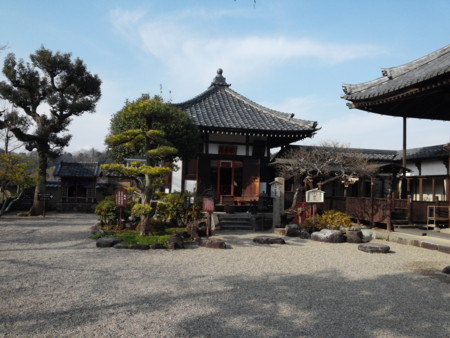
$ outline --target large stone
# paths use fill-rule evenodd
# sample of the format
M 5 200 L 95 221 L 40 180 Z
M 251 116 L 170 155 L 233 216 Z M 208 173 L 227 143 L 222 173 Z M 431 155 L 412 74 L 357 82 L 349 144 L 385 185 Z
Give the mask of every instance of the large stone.
M 346 236 L 347 242 L 352 243 L 362 243 L 363 241 L 363 234 L 361 230 L 347 230 L 346 232 Z
M 115 244 L 114 247 L 116 249 L 130 249 L 130 247 L 124 243 L 122 242 Z
M 122 239 L 113 237 L 102 237 L 98 239 L 97 238 L 96 245 L 98 247 L 102 247 L 100 248 L 107 247 L 112 247 L 118 243 L 122 242 Z
M 253 242 L 261 244 L 285 244 L 285 243 L 284 239 L 280 238 L 281 237 L 263 236 L 258 236 L 253 239 Z
M 338 230 L 322 229 L 321 231 L 317 232 L 313 232 L 311 235 L 311 239 L 317 241 L 329 243 L 340 243 L 345 242 L 345 238 L 343 234 Z
M 221 249 L 226 249 L 226 244 L 223 240 L 215 239 L 201 239 L 198 243 L 199 246 L 208 248 Z
M 152 244 L 150 247 L 150 249 L 155 250 L 161 249 L 165 249 L 164 245 L 159 243 L 154 243 L 156 244 Z
M 309 239 L 311 238 L 311 234 L 310 233 L 305 231 L 301 231 L 299 237 L 302 239 Z
M 358 246 L 358 250 L 370 253 L 387 253 L 390 251 L 390 247 L 388 245 L 375 243 L 363 243 Z
M 150 246 L 149 245 L 141 244 L 135 244 L 131 246 L 130 245 L 130 249 L 141 250 L 149 250 L 150 248 Z
M 178 233 L 175 233 L 171 235 L 168 240 L 168 248 L 171 250 L 180 249 L 184 249 L 184 242 L 183 237 L 182 235 Z
M 292 237 L 299 237 L 300 235 L 300 231 L 298 228 L 297 224 L 287 224 L 285 228 L 285 236 Z

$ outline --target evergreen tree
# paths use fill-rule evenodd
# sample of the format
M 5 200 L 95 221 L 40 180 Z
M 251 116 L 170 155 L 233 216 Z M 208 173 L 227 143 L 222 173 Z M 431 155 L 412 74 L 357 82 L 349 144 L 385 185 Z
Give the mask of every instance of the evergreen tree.
M 100 86 L 101 82 L 97 75 L 93 75 L 87 71 L 86 67 L 82 60 L 78 58 L 72 61 L 70 53 L 53 52 L 42 47 L 30 56 L 31 63 L 21 60 L 17 61 L 13 53 L 8 54 L 4 62 L 3 73 L 8 81 L 0 81 L 0 96 L 12 104 L 31 119 L 33 127 L 31 133 L 19 127 L 12 128 L 11 130 L 18 140 L 22 141 L 28 151 L 36 150 L 38 154 L 38 178 L 32 207 L 29 215 L 41 214 L 43 205 L 38 197 L 40 193 L 45 193 L 45 182 L 48 157 L 58 156 L 69 143 L 71 136 L 65 133 L 72 118 L 81 115 L 85 112 L 94 112 L 96 104 L 100 98 L 101 94 Z M 0 128 L 4 127 L 4 123 L 0 123 Z M 45 108 L 45 112 L 40 111 Z
M 106 142 L 110 149 L 111 153 L 115 153 L 123 161 L 123 156 L 134 155 L 141 157 L 141 161 L 134 161 L 128 164 L 108 164 L 101 166 L 104 171 L 121 175 L 134 180 L 134 186 L 129 191 L 137 203 L 133 206 L 132 214 L 140 217 L 140 235 L 150 235 L 149 222 L 150 218 L 154 212 L 155 193 L 163 186 L 165 176 L 171 173 L 174 168 L 173 161 L 178 155 L 178 150 L 167 136 L 165 129 L 182 129 L 185 135 L 198 135 L 195 127 L 191 129 L 183 129 L 189 119 L 184 112 L 169 104 L 163 103 L 161 97 L 148 98 L 142 97 L 131 103 L 126 103 L 125 107 L 112 119 L 110 136 L 107 137 Z M 187 145 L 196 149 L 196 141 Z M 118 129 L 118 117 L 123 122 Z M 180 134 L 178 140 L 187 138 Z

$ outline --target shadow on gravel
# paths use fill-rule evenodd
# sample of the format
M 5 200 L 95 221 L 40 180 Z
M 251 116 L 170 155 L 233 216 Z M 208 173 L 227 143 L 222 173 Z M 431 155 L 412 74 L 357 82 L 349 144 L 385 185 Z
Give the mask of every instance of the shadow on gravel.
M 408 273 L 383 275 L 373 278 L 361 276 L 358 280 L 347 278 L 339 269 L 331 269 L 312 274 L 280 274 L 275 270 L 262 276 L 250 270 L 246 273 L 227 276 L 183 273 L 183 261 L 177 261 L 176 252 L 160 252 L 151 261 L 142 258 L 155 253 L 147 252 L 119 252 L 115 249 L 89 250 L 78 260 L 78 252 L 54 261 L 48 256 L 45 261 L 28 261 L 28 257 L 0 255 L 0 267 L 10 267 L 9 275 L 0 273 L 0 336 L 141 336 L 196 337 L 200 336 L 229 337 L 444 337 L 450 336 L 450 315 L 449 298 L 450 276 L 431 269 L 423 270 L 429 265 L 417 266 L 418 270 Z M 233 246 L 262 246 L 252 242 L 253 236 L 238 236 L 221 234 L 220 237 Z M 174 263 L 169 266 L 158 266 L 157 273 L 152 270 L 152 264 L 158 264 L 158 255 L 172 255 Z M 79 286 L 70 278 L 81 276 L 90 283 Z M 49 304 L 37 304 L 33 296 L 42 291 L 40 299 Z M 214 264 L 205 251 L 204 261 L 198 264 Z M 288 238 L 288 243 L 294 242 L 301 246 L 305 240 Z M 28 237 L 45 235 L 30 231 Z M 268 251 L 281 246 L 266 245 Z M 167 270 L 180 268 L 180 274 Z M 115 264 L 108 265 L 109 259 L 115 259 Z M 68 237 L 75 236 L 68 227 Z M 85 230 L 77 232 L 76 241 Z M 124 256 L 132 256 L 134 260 L 126 260 Z M 315 264 L 299 260 L 299 264 Z M 230 253 L 223 249 L 220 254 L 226 255 Z M 58 240 L 54 237 L 54 244 L 59 247 Z M 0 228 L 0 235 L 6 233 Z
M 198 287 L 193 288 L 203 277 L 198 280 L 180 278 L 170 284 L 184 291 L 175 296 L 162 290 L 156 293 L 136 295 L 125 302 L 114 302 L 110 304 L 75 307 L 62 311 L 53 310 L 31 313 L 24 311 L 17 315 L 2 314 L 3 328 L 7 331 L 10 324 L 20 327 L 20 332 L 9 332 L 19 335 L 34 335 L 49 332 L 73 332 L 78 328 L 107 319 L 114 326 L 115 315 L 122 314 L 121 319 L 139 316 L 140 321 L 127 328 L 127 322 L 122 322 L 122 330 L 114 331 L 118 336 L 132 332 L 137 335 L 150 336 L 157 335 L 187 337 L 207 336 L 234 337 L 381 337 L 407 336 L 412 337 L 442 337 L 449 336 L 448 280 L 430 283 L 430 279 L 421 277 L 412 273 L 385 276 L 375 279 L 349 280 L 338 272 L 330 270 L 316 275 L 273 275 L 263 279 L 236 276 L 224 278 L 214 278 L 203 276 L 213 284 L 217 283 L 228 286 L 224 291 Z M 163 327 L 171 329 L 165 333 Z M 186 314 L 176 319 L 180 313 Z M 206 314 L 202 309 L 209 309 Z

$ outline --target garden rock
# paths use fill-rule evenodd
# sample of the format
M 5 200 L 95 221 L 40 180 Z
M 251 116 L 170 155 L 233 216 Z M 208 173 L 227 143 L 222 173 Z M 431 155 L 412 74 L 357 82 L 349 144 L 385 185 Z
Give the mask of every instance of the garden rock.
M 347 242 L 352 243 L 363 243 L 363 234 L 361 230 L 347 230 L 346 232 L 346 236 Z
M 91 234 L 94 235 L 98 234 L 103 235 L 105 234 L 105 232 L 101 227 L 97 226 L 93 226 L 91 229 Z
M 199 246 L 208 248 L 219 249 L 226 249 L 226 244 L 223 240 L 215 239 L 201 239 L 198 244 Z
M 287 224 L 285 228 L 285 236 L 292 237 L 299 237 L 300 235 L 300 230 L 299 230 L 297 225 L 295 224 Z
M 118 243 L 113 246 L 116 249 L 127 249 L 131 248 L 127 245 L 121 242 L 122 243 Z
M 143 244 L 135 244 L 131 246 L 130 245 L 130 249 L 139 250 L 149 250 L 150 248 L 150 246 Z
M 343 234 L 338 230 L 322 229 L 321 231 L 317 232 L 313 232 L 311 235 L 311 239 L 317 241 L 329 243 L 340 243 L 345 242 L 345 238 Z
M 100 248 L 107 247 L 112 247 L 118 243 L 122 242 L 122 239 L 118 238 L 110 237 L 102 237 L 98 239 L 97 238 L 96 245 L 98 247 L 102 247 Z
M 150 247 L 150 249 L 154 250 L 161 249 L 165 249 L 164 245 L 163 245 L 159 243 L 154 243 L 156 244 L 152 244 Z
M 311 234 L 310 233 L 305 231 L 301 231 L 299 237 L 302 239 L 309 239 L 311 238 Z
M 358 246 L 358 250 L 370 253 L 387 253 L 390 251 L 390 247 L 388 245 L 375 243 L 363 243 Z
M 450 266 L 448 266 L 446 267 L 442 270 L 443 273 L 450 274 Z
M 168 240 L 168 248 L 171 250 L 180 249 L 184 249 L 184 242 L 183 237 L 182 235 L 178 233 L 175 233 L 171 235 Z
M 280 237 L 262 236 L 258 236 L 253 239 L 253 242 L 261 244 L 286 244 L 284 240 L 285 239 L 280 238 Z

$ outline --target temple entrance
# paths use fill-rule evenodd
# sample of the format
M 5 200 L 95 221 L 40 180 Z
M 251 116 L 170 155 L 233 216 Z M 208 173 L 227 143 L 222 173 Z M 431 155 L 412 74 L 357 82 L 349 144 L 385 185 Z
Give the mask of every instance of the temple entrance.
M 211 186 L 215 187 L 216 195 L 216 199 L 220 200 L 233 198 L 242 196 L 243 172 L 243 165 L 242 161 L 222 160 L 212 160 L 210 164 L 211 172 Z

